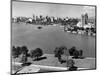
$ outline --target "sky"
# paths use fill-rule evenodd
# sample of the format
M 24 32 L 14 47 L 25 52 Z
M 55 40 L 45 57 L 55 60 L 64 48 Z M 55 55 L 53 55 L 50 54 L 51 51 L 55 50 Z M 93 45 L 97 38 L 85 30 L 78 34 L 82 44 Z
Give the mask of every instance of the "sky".
M 35 3 L 31 2 L 33 3 L 29 2 L 23 2 L 13 1 L 12 4 L 12 17 L 24 16 L 25 17 L 32 17 L 33 14 L 38 16 L 41 15 L 45 16 L 49 15 L 47 16 L 62 17 L 72 17 L 77 18 L 81 17 L 81 14 L 88 13 L 89 18 L 90 17 L 94 17 L 95 15 L 95 7 L 91 6 L 83 6 L 75 5 L 71 5 L 65 4 L 67 5 L 63 4 L 57 4 L 43 3 L 39 3 L 33 2 Z

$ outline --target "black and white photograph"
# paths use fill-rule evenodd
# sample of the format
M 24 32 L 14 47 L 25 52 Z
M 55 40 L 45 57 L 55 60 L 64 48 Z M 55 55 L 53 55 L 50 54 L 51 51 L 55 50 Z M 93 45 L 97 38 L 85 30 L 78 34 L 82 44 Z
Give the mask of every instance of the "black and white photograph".
M 31 74 L 38 73 L 63 72 L 72 71 L 91 70 L 95 70 L 96 68 L 96 5 L 89 5 L 73 4 L 61 3 L 43 2 L 29 1 L 11 0 L 11 74 L 14 75 Z

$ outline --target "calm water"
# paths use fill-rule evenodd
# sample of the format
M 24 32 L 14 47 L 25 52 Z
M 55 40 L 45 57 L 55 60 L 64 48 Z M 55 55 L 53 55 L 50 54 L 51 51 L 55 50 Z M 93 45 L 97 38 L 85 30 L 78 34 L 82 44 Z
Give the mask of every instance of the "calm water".
M 34 25 L 17 24 L 15 24 L 13 23 L 12 26 L 12 45 L 18 46 L 25 45 L 29 47 L 27 48 L 31 49 L 29 50 L 34 49 L 38 47 L 43 49 L 44 53 L 53 53 L 53 52 L 55 48 L 55 47 L 65 45 L 68 49 L 72 47 L 72 46 L 76 46 L 78 50 L 83 49 L 84 53 L 82 54 L 85 56 L 91 57 L 95 57 L 95 37 L 81 35 L 68 33 L 63 31 L 63 27 L 57 26 L 43 26 L 43 28 L 41 29 L 37 29 L 38 26 Z

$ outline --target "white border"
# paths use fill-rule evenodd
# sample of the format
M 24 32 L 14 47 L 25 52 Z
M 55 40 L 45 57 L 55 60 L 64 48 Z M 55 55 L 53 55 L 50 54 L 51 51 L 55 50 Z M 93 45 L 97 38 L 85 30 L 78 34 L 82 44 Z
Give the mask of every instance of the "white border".
M 9 75 L 10 69 L 10 0 L 0 0 L 0 61 L 1 59 L 0 64 L 0 75 Z M 65 74 L 70 75 L 76 75 L 74 74 L 81 75 L 79 74 L 83 75 L 87 74 L 94 75 L 99 75 L 100 69 L 100 49 L 99 45 L 100 39 L 99 32 L 100 28 L 99 30 L 100 26 L 100 14 L 97 14 L 97 39 L 98 37 L 97 42 L 97 70 L 80 71 L 68 72 L 61 72 L 45 73 L 38 73 L 42 75 L 48 75 L 46 74 L 51 75 L 53 74 L 58 75 L 67 75 Z M 64 3 L 79 4 L 86 4 L 93 5 L 97 5 L 97 13 L 100 13 L 100 0 L 26 0 L 29 1 L 36 1 L 49 2 L 60 3 Z M 29 74 L 32 75 L 34 74 Z M 35 73 L 34 75 L 36 75 Z

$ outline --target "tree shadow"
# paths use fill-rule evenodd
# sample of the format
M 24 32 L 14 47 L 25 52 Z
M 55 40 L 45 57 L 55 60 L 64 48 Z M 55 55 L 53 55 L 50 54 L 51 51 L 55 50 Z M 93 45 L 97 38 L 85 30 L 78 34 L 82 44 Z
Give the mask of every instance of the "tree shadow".
M 78 68 L 79 67 L 73 66 L 71 67 L 69 67 L 68 71 L 76 71 Z
M 74 59 L 85 59 L 85 57 L 71 57 Z
M 66 60 L 61 60 L 60 62 L 61 64 L 66 63 Z
M 48 58 L 46 57 L 39 57 L 39 58 L 32 60 L 34 61 L 38 61 L 43 60 Z
M 23 63 L 22 66 L 28 66 L 32 64 L 31 62 L 25 62 L 27 63 Z

